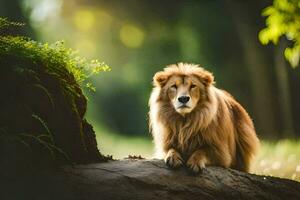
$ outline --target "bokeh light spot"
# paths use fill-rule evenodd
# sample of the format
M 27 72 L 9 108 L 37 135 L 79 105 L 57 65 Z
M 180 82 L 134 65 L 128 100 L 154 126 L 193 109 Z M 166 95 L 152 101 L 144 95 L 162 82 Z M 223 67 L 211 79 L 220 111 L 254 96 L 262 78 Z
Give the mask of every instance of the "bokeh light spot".
M 77 29 L 78 29 L 82 31 L 88 31 L 92 29 L 95 24 L 95 16 L 93 12 L 91 10 L 87 9 L 81 9 L 77 11 L 74 16 L 74 23 Z
M 120 39 L 122 43 L 126 46 L 130 48 L 136 48 L 140 47 L 143 43 L 145 35 L 144 31 L 136 26 L 131 24 L 125 24 L 127 25 L 123 25 L 120 30 Z

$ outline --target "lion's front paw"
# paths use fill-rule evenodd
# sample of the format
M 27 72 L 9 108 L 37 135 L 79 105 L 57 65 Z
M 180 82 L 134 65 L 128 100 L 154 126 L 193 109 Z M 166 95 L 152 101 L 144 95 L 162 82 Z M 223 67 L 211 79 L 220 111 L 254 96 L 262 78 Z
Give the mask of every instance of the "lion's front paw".
M 207 163 L 207 159 L 206 158 L 203 154 L 204 153 L 200 152 L 196 151 L 198 152 L 194 152 L 188 160 L 186 164 L 188 168 L 191 172 L 196 174 L 200 173 L 204 170 Z
M 180 155 L 176 150 L 172 149 L 170 149 L 167 154 L 165 158 L 165 162 L 168 167 L 173 168 L 178 168 L 183 165 L 183 161 L 181 156 Z

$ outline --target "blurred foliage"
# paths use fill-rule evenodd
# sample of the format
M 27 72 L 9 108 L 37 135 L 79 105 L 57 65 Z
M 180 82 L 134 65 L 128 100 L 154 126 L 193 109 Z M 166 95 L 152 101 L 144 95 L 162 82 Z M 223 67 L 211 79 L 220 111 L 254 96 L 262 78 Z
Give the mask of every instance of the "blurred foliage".
M 97 119 L 98 123 L 106 124 L 109 128 L 122 134 L 133 135 L 144 135 L 148 132 L 147 117 L 147 104 L 151 89 L 152 76 L 156 71 L 160 70 L 166 65 L 180 61 L 200 63 L 216 73 L 219 83 L 226 83 L 237 90 L 241 90 L 232 79 L 218 76 L 223 73 L 227 73 L 226 69 L 230 68 L 232 63 L 240 61 L 240 57 L 236 58 L 235 54 L 239 52 L 238 45 L 226 39 L 220 38 L 219 34 L 229 39 L 232 26 L 226 26 L 231 23 L 228 13 L 221 12 L 224 7 L 216 2 L 207 3 L 206 7 L 194 2 L 181 7 L 182 1 L 170 4 L 166 2 L 158 6 L 153 6 L 152 2 L 140 1 L 131 1 L 119 5 L 117 1 L 95 1 L 82 4 L 76 1 L 64 1 L 59 9 L 51 12 L 44 18 L 40 18 L 34 15 L 40 8 L 39 4 L 30 4 L 31 0 L 26 0 L 27 4 L 26 11 L 31 11 L 29 15 L 31 23 L 40 39 L 50 41 L 65 39 L 67 44 L 87 57 L 92 57 L 96 56 L 110 63 L 114 70 L 101 79 L 94 78 L 93 82 L 99 92 L 89 96 L 90 104 L 88 111 L 89 115 Z M 234 50 L 225 52 L 217 50 L 220 46 L 225 47 L 230 44 Z M 247 85 L 247 79 L 239 78 L 237 85 Z M 219 21 L 217 14 L 213 14 L 215 10 L 220 11 L 224 20 Z M 211 15 L 211 22 L 200 16 Z M 219 26 L 210 26 L 210 24 L 219 22 Z M 186 21 L 175 20 L 180 17 Z M 210 33 L 201 35 L 201 31 Z M 246 69 L 240 69 L 242 73 Z M 164 11 L 168 9 L 168 14 Z M 148 10 L 151 6 L 152 11 Z M 223 66 L 218 68 L 214 66 Z
M 233 2 L 217 0 L 216 1 L 194 0 L 186 2 L 182 0 L 176 1 L 141 1 L 131 0 L 125 1 L 115 0 L 111 1 L 99 0 L 93 0 L 84 2 L 77 0 L 40 0 L 22 0 L 25 15 L 29 20 L 37 38 L 42 41 L 50 41 L 65 40 L 66 44 L 88 58 L 98 57 L 113 66 L 114 70 L 99 79 L 95 76 L 91 81 L 97 88 L 98 92 L 94 94 L 86 92 L 89 98 L 88 116 L 97 122 L 107 126 L 111 131 L 133 136 L 140 135 L 144 136 L 148 132 L 147 117 L 147 103 L 152 87 L 151 83 L 153 74 L 169 64 L 179 62 L 187 62 L 198 63 L 214 73 L 218 87 L 225 89 L 235 96 L 248 111 L 254 120 L 257 130 L 260 135 L 272 138 L 281 137 L 285 131 L 283 116 L 279 108 L 282 103 L 278 99 L 279 93 L 277 87 L 281 83 L 276 80 L 273 49 L 262 47 L 257 38 L 256 34 L 264 25 L 264 19 L 260 17 L 262 9 L 269 5 L 269 1 L 263 1 L 255 0 L 251 1 Z M 263 87 L 257 87 L 253 82 L 257 83 L 257 77 L 265 77 L 261 80 Z M 251 38 L 247 38 L 239 29 L 238 23 L 247 32 Z M 299 118 L 297 105 L 292 106 L 295 110 L 295 121 Z M 265 107 L 270 108 L 267 112 L 260 112 Z M 293 98 L 297 98 L 296 90 L 290 92 L 294 94 Z M 292 84 L 296 85 L 299 79 L 295 78 Z M 245 15 L 234 15 L 238 11 Z M 233 5 L 239 5 L 236 9 Z
M 293 43 L 292 47 L 286 47 L 284 54 L 287 59 L 293 68 L 299 65 L 300 55 L 300 0 L 274 0 L 273 5 L 268 7 L 263 10 L 262 14 L 267 17 L 266 22 L 267 27 L 260 31 L 259 36 L 260 41 L 264 44 L 268 44 L 270 42 L 277 44 L 281 36 L 286 35 L 287 39 L 292 41 Z

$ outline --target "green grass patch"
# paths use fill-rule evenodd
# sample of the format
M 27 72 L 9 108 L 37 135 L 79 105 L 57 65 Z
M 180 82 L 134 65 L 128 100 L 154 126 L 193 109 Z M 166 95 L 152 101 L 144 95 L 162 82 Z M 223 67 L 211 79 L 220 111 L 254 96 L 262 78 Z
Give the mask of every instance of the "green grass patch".
M 126 136 L 115 133 L 112 131 L 96 124 L 97 123 L 92 123 L 95 131 L 99 150 L 100 150 L 103 155 L 112 155 L 114 159 L 121 159 L 127 157 L 129 156 L 127 155 L 140 155 L 145 158 L 152 158 L 154 146 L 150 138 L 141 137 L 133 136 Z
M 258 174 L 274 176 L 300 181 L 300 140 L 281 140 L 274 142 L 262 141 L 261 147 L 258 155 L 256 158 L 252 169 L 253 173 Z

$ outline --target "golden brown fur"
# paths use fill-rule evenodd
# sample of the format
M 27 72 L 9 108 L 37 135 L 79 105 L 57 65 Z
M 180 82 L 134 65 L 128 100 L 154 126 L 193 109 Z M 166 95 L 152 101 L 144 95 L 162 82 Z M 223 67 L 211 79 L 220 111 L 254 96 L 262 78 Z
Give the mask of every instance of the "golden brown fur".
M 169 66 L 162 71 L 156 73 L 154 77 L 154 87 L 149 102 L 150 110 L 149 114 L 150 120 L 150 126 L 154 139 L 156 151 L 156 157 L 164 158 L 167 165 L 174 168 L 185 165 L 193 171 L 198 172 L 207 165 L 212 165 L 235 169 L 248 172 L 251 160 L 255 153 L 259 143 L 252 121 L 243 107 L 228 93 L 215 87 L 213 75 L 197 65 L 180 63 L 174 65 Z M 178 90 L 191 97 L 190 109 L 176 107 Z

